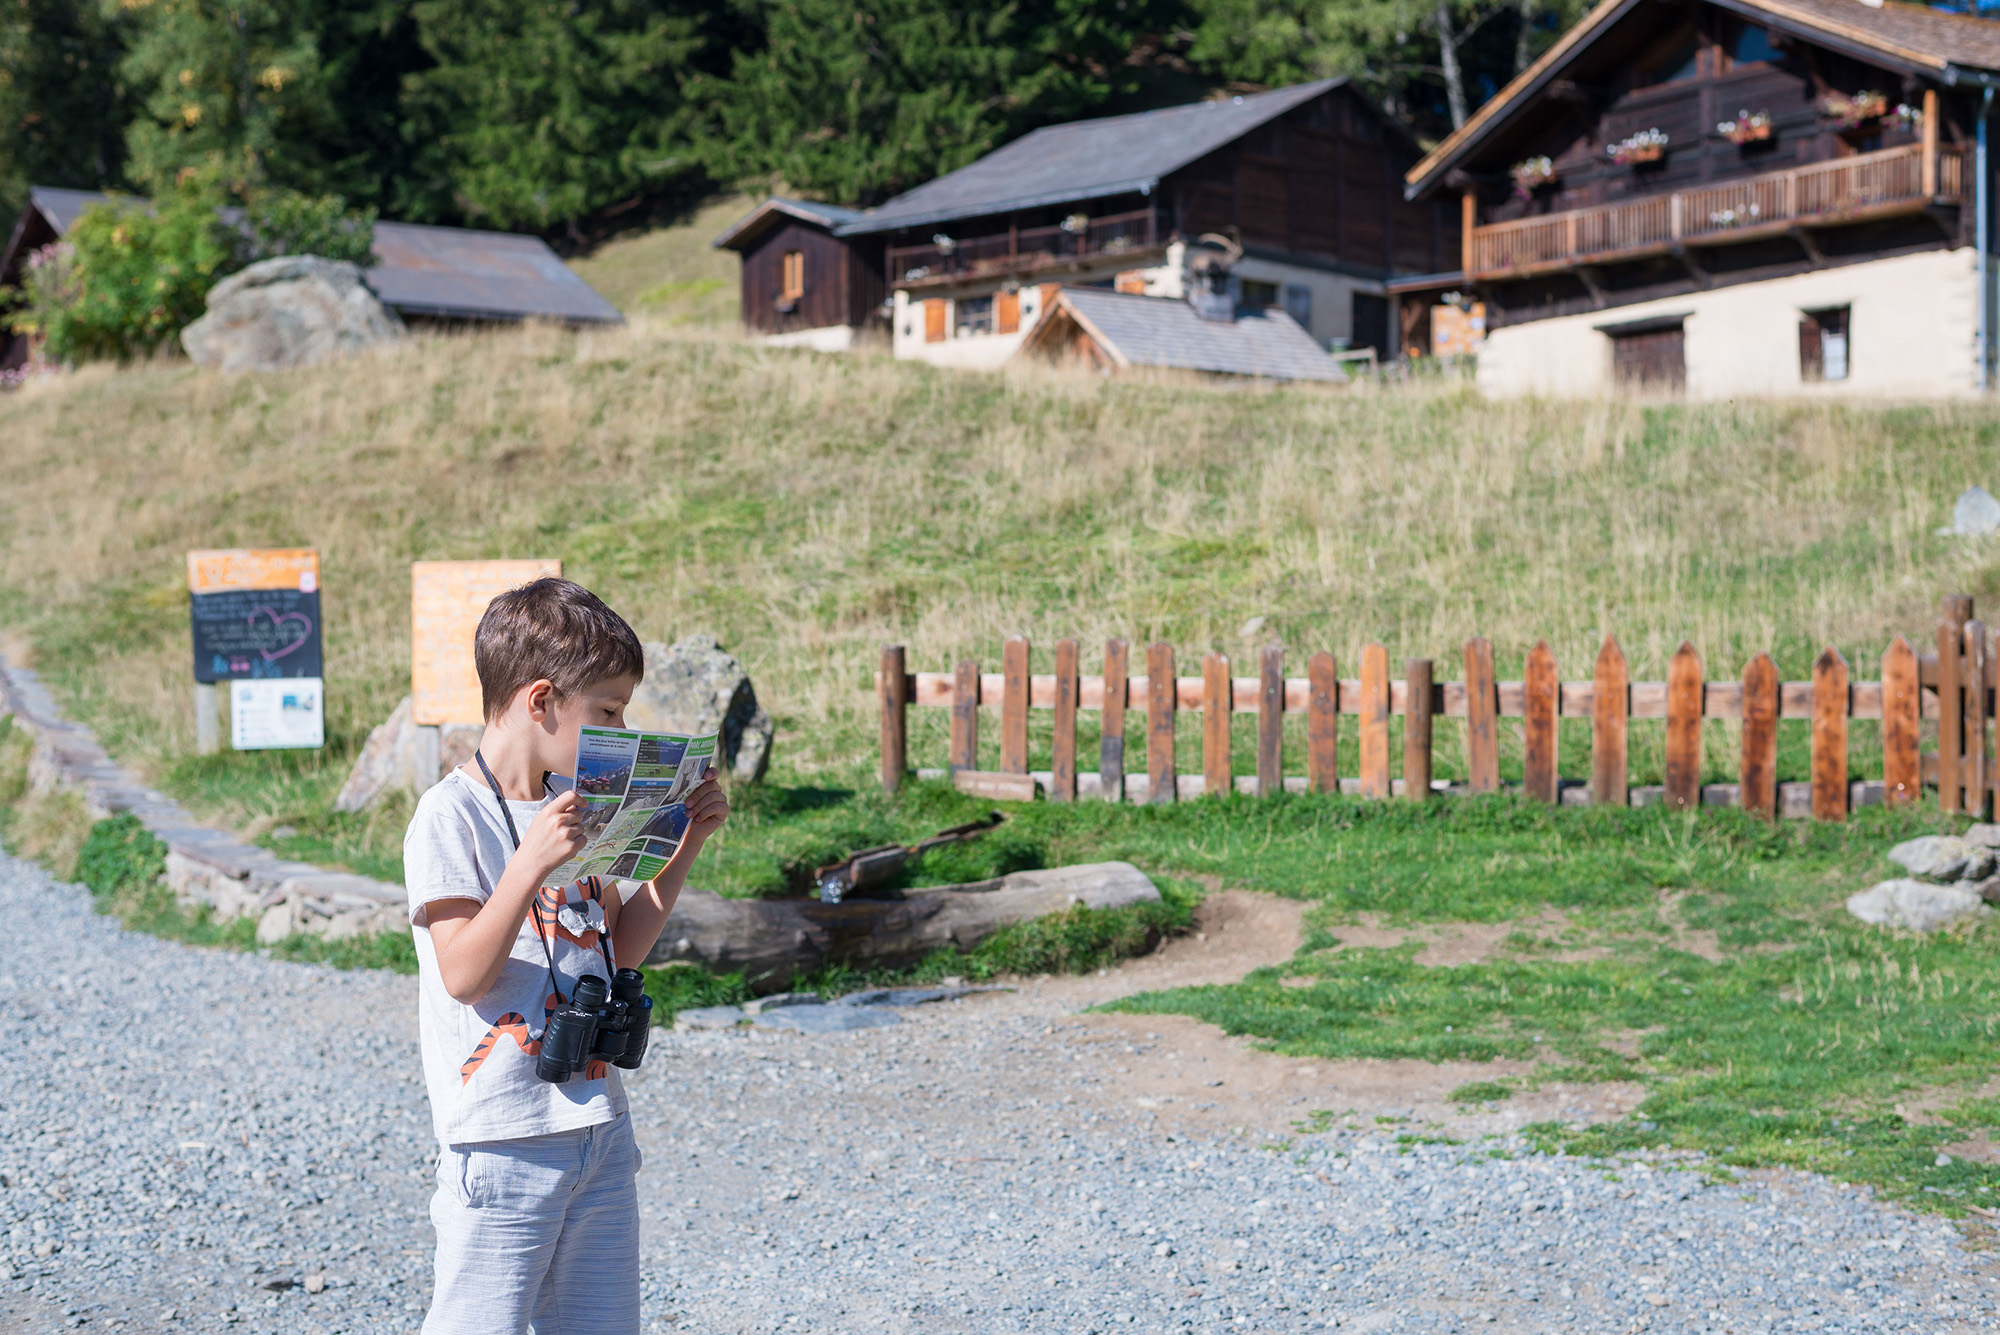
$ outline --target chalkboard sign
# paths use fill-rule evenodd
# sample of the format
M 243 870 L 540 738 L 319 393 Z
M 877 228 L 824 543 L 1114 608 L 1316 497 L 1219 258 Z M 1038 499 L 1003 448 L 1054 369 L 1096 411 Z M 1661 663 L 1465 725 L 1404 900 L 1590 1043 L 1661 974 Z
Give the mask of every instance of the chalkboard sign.
M 317 553 L 303 548 L 259 551 L 194 551 L 188 555 L 195 678 L 199 682 L 323 677 Z

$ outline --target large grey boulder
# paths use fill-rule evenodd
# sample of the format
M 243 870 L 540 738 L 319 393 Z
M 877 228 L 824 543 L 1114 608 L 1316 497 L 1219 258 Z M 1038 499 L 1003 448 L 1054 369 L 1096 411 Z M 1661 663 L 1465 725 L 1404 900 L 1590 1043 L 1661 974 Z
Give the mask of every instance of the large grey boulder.
M 1939 931 L 1966 919 L 1991 913 L 1978 892 L 1963 885 L 1938 885 L 1910 879 L 1897 879 L 1880 883 L 1847 899 L 1846 908 L 1854 917 L 1872 924 L 1921 932 Z
M 1912 876 L 1931 881 L 1980 880 L 1991 874 L 1995 868 L 1996 850 L 1956 836 L 1923 836 L 1895 845 L 1886 855 L 1888 859 L 1907 870 Z
M 2000 531 L 2000 501 L 1982 487 L 1974 485 L 1961 493 L 1954 504 L 1953 521 L 1946 533 L 1959 536 L 1986 536 Z
M 1982 823 L 1973 825 L 1963 832 L 1962 838 L 1967 842 L 1979 847 L 2000 850 L 2000 824 Z
M 768 768 L 774 725 L 768 713 L 759 704 L 746 670 L 710 635 L 693 635 L 672 645 L 645 644 L 645 676 L 625 711 L 626 726 L 644 730 L 703 734 L 720 731 L 724 766 L 735 780 L 760 781 Z
M 229 372 L 280 370 L 311 365 L 401 336 L 403 327 L 398 317 L 384 307 L 362 282 L 360 269 L 352 263 L 307 255 L 279 257 L 255 263 L 217 284 L 206 297 L 207 313 L 181 331 L 182 346 L 196 363 Z
M 335 811 L 350 812 L 367 809 L 388 792 L 400 789 L 415 792 L 424 786 L 418 775 L 419 763 L 428 764 L 428 756 L 419 744 L 421 730 L 414 720 L 412 698 L 406 695 L 385 722 L 372 730 L 334 802 Z M 444 725 L 439 731 L 437 778 L 469 761 L 483 736 L 483 728 L 477 725 Z

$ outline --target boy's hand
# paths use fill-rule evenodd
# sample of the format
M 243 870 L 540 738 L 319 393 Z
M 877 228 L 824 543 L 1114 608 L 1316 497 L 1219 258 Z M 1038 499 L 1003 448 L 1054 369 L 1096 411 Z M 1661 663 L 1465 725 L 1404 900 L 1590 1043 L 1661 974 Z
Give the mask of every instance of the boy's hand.
M 712 767 L 705 771 L 702 783 L 686 798 L 685 808 L 690 819 L 686 837 L 702 842 L 724 824 L 729 814 L 729 801 L 718 781 L 717 773 Z
M 579 851 L 588 842 L 581 826 L 585 804 L 580 794 L 572 789 L 557 796 L 539 811 L 523 836 L 517 857 L 524 858 L 535 868 L 538 881 Z

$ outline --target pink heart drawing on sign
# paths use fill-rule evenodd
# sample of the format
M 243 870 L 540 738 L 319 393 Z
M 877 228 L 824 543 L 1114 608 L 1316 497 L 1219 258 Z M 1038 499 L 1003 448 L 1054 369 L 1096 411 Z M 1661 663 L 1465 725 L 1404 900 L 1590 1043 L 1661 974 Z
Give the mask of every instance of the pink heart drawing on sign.
M 274 633 L 282 634 L 286 622 L 296 622 L 298 627 L 296 639 L 276 650 L 261 650 L 262 657 L 268 662 L 277 660 L 294 652 L 306 643 L 311 634 L 312 624 L 309 618 L 302 613 L 294 611 L 280 614 L 275 608 L 261 607 L 252 610 L 247 619 L 252 627 L 259 616 L 267 617 L 271 622 Z

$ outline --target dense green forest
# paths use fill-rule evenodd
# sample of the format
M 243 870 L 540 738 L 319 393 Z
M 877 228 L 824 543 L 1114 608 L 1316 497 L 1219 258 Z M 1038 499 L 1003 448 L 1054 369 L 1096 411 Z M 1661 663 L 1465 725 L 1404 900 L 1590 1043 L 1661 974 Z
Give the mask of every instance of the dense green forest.
M 1332 74 L 1352 75 L 1424 139 L 1440 137 L 1545 47 L 1582 9 L 1581 0 L 804 0 L 0 0 L 0 205 L 11 217 L 30 184 L 156 192 L 191 168 L 317 196 L 337 195 L 386 217 L 536 231 L 569 246 L 635 223 L 715 185 L 775 183 L 819 197 L 867 204 L 957 167 L 1034 126 Z

